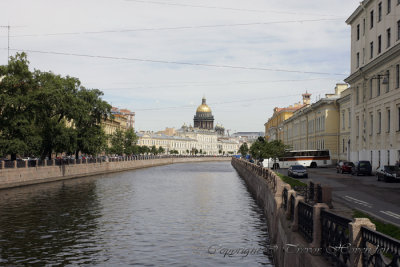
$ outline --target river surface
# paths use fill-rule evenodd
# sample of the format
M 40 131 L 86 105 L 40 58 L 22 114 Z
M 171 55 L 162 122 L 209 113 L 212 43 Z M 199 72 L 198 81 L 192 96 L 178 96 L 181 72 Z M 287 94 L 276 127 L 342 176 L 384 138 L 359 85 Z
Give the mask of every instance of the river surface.
M 270 247 L 266 219 L 251 196 L 242 180 L 228 162 L 212 162 L 210 163 L 198 163 L 176 164 L 137 170 L 10 189 L 0 191 L 0 265 L 21 266 L 32 265 L 65 266 L 63 265 L 139 266 L 272 266 L 268 253 Z

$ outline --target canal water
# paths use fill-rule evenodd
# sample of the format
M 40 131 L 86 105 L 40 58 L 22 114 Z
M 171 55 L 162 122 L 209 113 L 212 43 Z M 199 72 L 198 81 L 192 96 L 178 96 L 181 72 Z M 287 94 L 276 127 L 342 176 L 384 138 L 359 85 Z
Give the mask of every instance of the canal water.
M 46 265 L 159 266 L 271 266 L 269 238 L 266 219 L 251 196 L 242 180 L 228 162 L 176 164 L 124 172 L 4 190 L 0 190 L 0 265 Z

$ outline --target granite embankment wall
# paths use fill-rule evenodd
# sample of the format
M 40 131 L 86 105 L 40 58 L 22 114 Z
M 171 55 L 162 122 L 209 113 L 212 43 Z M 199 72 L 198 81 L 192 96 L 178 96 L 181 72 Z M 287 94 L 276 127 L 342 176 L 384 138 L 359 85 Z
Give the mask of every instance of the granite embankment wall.
M 262 208 L 267 219 L 269 231 L 271 247 L 274 252 L 274 264 L 279 267 L 283 266 L 294 267 L 316 267 L 331 266 L 320 256 L 315 256 L 312 254 L 319 254 L 313 252 L 311 248 L 314 247 L 318 248 L 319 245 L 309 243 L 298 233 L 294 223 L 286 217 L 289 215 L 281 208 L 282 204 L 282 194 L 283 188 L 287 185 L 273 172 L 265 168 L 263 173 L 259 173 L 259 168 L 253 164 L 245 163 L 241 160 L 233 159 L 232 162 L 233 166 L 244 180 L 253 196 L 256 200 L 258 205 Z
M 15 187 L 61 180 L 108 173 L 124 171 L 163 165 L 178 163 L 198 162 L 217 161 L 230 161 L 231 157 L 189 157 L 187 158 L 160 158 L 141 160 L 131 160 L 112 162 L 104 162 L 85 164 L 79 164 L 67 165 L 23 168 L 1 169 L 0 172 L 0 189 Z

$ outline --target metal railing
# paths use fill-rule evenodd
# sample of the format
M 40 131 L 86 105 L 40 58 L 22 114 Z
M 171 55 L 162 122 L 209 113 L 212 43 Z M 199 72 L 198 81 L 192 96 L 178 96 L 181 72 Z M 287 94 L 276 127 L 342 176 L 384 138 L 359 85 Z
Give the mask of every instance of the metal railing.
M 317 203 L 322 203 L 322 189 L 321 184 L 317 184 L 316 191 L 316 197 Z
M 309 183 L 308 194 L 308 199 L 307 199 L 309 203 L 311 201 L 312 202 L 314 201 L 315 193 L 315 186 L 313 182 L 311 182 Z
M 283 189 L 282 198 L 282 204 L 285 211 L 287 210 L 288 198 L 288 192 L 287 188 L 285 188 Z
M 321 220 L 321 243 L 322 253 L 324 257 L 337 266 L 344 267 L 351 267 L 350 259 L 350 255 L 348 251 L 344 250 L 338 250 L 332 249 L 341 246 L 346 246 L 350 243 L 349 234 L 349 224 L 352 220 L 335 214 L 325 210 L 321 210 L 320 216 Z
M 313 240 L 313 206 L 310 205 L 301 201 L 298 204 L 298 225 L 299 231 L 310 244 Z
M 289 206 L 290 214 L 290 218 L 288 218 L 292 221 L 294 221 L 295 209 L 295 198 L 293 194 L 290 197 Z
M 362 259 L 362 264 L 364 267 L 371 266 L 381 266 L 383 267 L 388 266 L 395 267 L 400 266 L 400 241 L 388 236 L 378 232 L 365 227 L 361 227 L 361 237 Z

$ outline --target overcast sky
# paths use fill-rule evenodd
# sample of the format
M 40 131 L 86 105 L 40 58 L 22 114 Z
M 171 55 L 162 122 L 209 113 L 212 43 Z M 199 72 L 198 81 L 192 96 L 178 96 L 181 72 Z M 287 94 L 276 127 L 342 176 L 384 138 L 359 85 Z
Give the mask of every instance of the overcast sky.
M 180 127 L 183 123 L 192 124 L 196 108 L 205 94 L 216 121 L 232 131 L 264 131 L 264 124 L 271 115 L 274 107 L 285 107 L 301 100 L 301 94 L 307 91 L 312 94 L 313 102 L 319 97 L 332 92 L 336 84 L 348 76 L 350 63 L 350 27 L 344 22 L 359 5 L 359 0 L 304 0 L 300 1 L 234 0 L 77 0 L 0 0 L 0 26 L 11 25 L 10 48 L 28 51 L 28 57 L 32 68 L 78 77 L 86 88 L 98 88 L 104 92 L 104 99 L 119 108 L 127 108 L 136 112 L 136 130 L 160 130 L 166 127 Z M 7 63 L 7 28 L 0 28 L 0 65 Z M 10 55 L 16 54 L 16 50 L 11 50 Z

